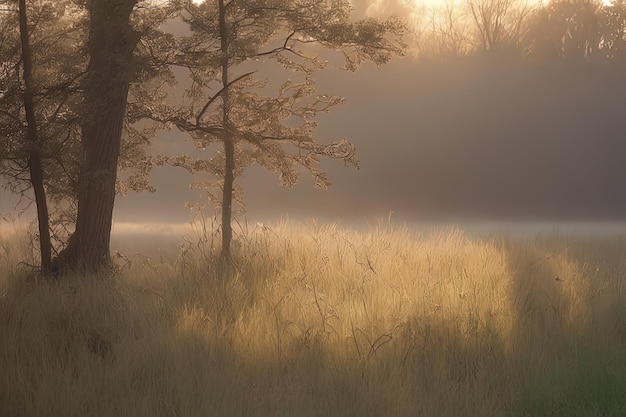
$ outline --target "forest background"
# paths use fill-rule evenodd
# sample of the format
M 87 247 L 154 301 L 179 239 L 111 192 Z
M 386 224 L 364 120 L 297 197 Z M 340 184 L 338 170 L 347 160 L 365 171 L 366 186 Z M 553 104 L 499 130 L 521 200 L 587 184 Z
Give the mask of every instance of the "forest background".
M 470 2 L 444 5 L 418 5 L 402 1 L 377 3 L 353 2 L 355 17 L 388 17 L 394 13 L 409 21 L 413 33 L 406 34 L 407 56 L 380 67 L 366 63 L 357 74 L 331 69 L 316 74 L 318 90 L 347 98 L 345 104 L 322 116 L 316 132 L 320 138 L 348 137 L 357 147 L 361 170 L 345 170 L 342 163 L 321 162 L 335 184 L 323 193 L 312 188 L 306 177 L 293 189 L 280 188 L 275 177 L 255 168 L 239 180 L 246 194 L 247 218 L 261 221 L 288 215 L 294 218 L 318 217 L 347 222 L 394 212 L 408 221 L 492 219 L 509 220 L 613 220 L 622 218 L 626 207 L 621 181 L 625 173 L 619 157 L 624 147 L 621 137 L 624 87 L 622 82 L 624 7 L 621 3 L 604 4 L 584 1 L 531 4 L 490 0 L 472 2 L 484 14 L 482 22 L 471 14 Z M 203 193 L 185 187 L 192 179 L 179 168 L 156 168 L 150 178 L 160 192 L 153 194 L 130 194 L 117 200 L 115 219 L 120 222 L 182 223 L 191 217 L 184 203 L 206 201 Z M 204 155 L 180 133 L 173 130 L 159 133 L 153 141 L 149 153 Z M 5 192 L 0 200 L 0 213 L 14 213 L 15 199 Z M 268 63 L 261 76 L 271 78 L 282 71 Z M 485 27 L 498 34 L 486 44 L 480 28 Z M 181 26 L 173 23 L 174 32 Z

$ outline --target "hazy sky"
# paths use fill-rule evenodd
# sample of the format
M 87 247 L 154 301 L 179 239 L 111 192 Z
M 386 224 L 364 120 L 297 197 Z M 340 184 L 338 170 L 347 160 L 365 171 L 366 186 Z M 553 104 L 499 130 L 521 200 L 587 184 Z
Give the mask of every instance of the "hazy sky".
M 380 69 L 368 63 L 355 73 L 330 69 L 316 76 L 319 91 L 344 96 L 346 103 L 320 118 L 318 141 L 323 142 L 345 137 L 356 145 L 361 162 L 361 170 L 344 167 L 342 161 L 326 161 L 322 164 L 335 184 L 327 191 L 314 190 L 310 176 L 303 172 L 300 183 L 291 190 L 279 188 L 277 176 L 253 166 L 239 182 L 244 187 L 249 219 L 258 220 L 281 217 L 343 219 L 348 221 L 385 215 L 390 211 L 409 221 L 444 219 L 576 219 L 593 220 L 626 218 L 626 166 L 623 162 L 625 154 L 626 86 L 623 69 L 604 66 L 578 66 L 574 64 L 539 65 L 510 60 L 491 60 L 475 57 L 440 63 L 417 62 L 408 58 L 396 60 Z M 184 222 L 191 217 L 183 202 L 203 197 L 187 188 L 191 177 L 179 169 L 158 167 L 152 176 L 159 192 L 117 198 L 115 221 Z M 154 141 L 154 151 L 172 150 L 182 153 L 194 151 L 183 135 L 173 130 Z M 5 197 L 1 197 L 0 213 L 14 209 Z M 389 7 L 402 8 L 403 0 L 384 2 Z M 364 13 L 366 0 L 354 0 L 358 10 Z M 369 2 L 369 12 L 386 8 Z

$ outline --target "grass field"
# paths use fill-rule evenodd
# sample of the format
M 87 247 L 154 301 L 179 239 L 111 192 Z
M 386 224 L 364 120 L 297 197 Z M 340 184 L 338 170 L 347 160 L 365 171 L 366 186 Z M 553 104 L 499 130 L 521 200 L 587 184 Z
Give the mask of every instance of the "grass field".
M 193 234 L 181 245 L 161 237 L 166 254 L 155 251 L 154 238 L 134 241 L 131 233 L 121 241 L 129 250 L 117 258 L 121 271 L 110 279 L 69 278 L 57 284 L 41 283 L 19 260 L 34 258 L 23 235 L 4 232 L 0 237 L 0 416 L 181 416 L 327 416 L 494 416 L 626 416 L 626 237 L 568 238 L 556 235 L 519 239 L 503 236 L 471 238 L 454 228 L 419 234 L 384 222 L 360 232 L 336 226 L 291 223 L 242 227 L 234 246 L 234 267 L 229 270 L 216 263 L 218 238 L 209 227 L 197 225 Z M 138 255 L 146 244 L 151 256 Z

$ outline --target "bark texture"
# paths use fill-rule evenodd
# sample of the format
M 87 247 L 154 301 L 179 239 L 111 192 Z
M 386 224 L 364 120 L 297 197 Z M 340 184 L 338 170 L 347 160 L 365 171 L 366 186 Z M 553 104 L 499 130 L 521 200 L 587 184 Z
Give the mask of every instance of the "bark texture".
M 40 246 L 40 255 L 41 269 L 44 276 L 51 271 L 51 245 L 48 210 L 44 182 L 44 174 L 40 152 L 40 141 L 38 135 L 37 123 L 35 111 L 32 54 L 30 46 L 26 7 L 26 0 L 19 0 L 18 7 L 24 83 L 25 87 L 23 95 L 23 99 L 27 124 L 26 141 L 29 149 L 29 171 L 31 184 L 34 192 L 37 211 L 38 226 Z
M 84 113 L 82 123 L 82 141 L 84 156 L 78 193 L 78 211 L 75 231 L 68 244 L 55 261 L 55 267 L 62 271 L 77 270 L 84 272 L 96 272 L 110 266 L 110 236 L 115 195 L 115 186 L 123 123 L 125 115 L 129 83 L 134 71 L 133 54 L 138 38 L 130 23 L 130 17 L 137 0 L 90 0 L 87 5 L 90 17 L 90 30 L 89 39 L 90 61 L 84 87 Z

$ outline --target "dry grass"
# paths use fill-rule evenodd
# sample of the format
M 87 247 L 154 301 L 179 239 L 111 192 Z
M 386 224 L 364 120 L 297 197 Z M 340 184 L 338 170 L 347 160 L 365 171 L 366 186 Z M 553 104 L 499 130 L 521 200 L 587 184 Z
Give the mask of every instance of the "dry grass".
M 19 236 L 0 235 L 0 415 L 13 416 L 424 416 L 626 416 L 626 295 L 623 288 L 626 270 L 626 240 L 621 238 L 579 240 L 550 237 L 521 241 L 509 238 L 471 239 L 455 229 L 420 235 L 382 223 L 363 233 L 339 227 L 285 223 L 272 226 L 244 227 L 235 244 L 233 269 L 215 263 L 217 237 L 201 224 L 177 254 L 150 259 L 139 255 L 123 260 L 120 274 L 113 279 L 97 280 L 72 278 L 55 285 L 38 282 L 18 262 L 28 251 Z

